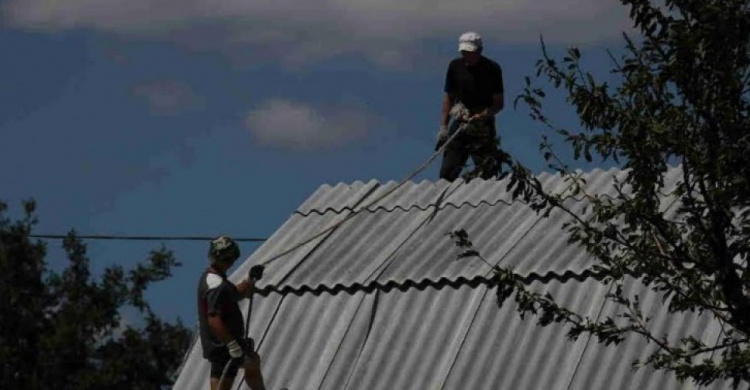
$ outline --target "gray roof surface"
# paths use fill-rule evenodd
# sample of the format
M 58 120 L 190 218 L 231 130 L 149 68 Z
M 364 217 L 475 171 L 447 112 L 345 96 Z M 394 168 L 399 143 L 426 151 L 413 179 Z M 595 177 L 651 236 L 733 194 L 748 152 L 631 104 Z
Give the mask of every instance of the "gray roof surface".
M 561 325 L 537 327 L 534 318 L 519 319 L 512 301 L 498 308 L 489 266 L 473 258 L 457 260 L 458 251 L 446 232 L 464 228 L 483 257 L 501 265 L 511 265 L 537 290 L 550 292 L 557 301 L 595 318 L 615 315 L 617 308 L 603 298 L 609 286 L 589 277 L 593 260 L 580 248 L 570 245 L 561 227 L 567 219 L 563 213 L 553 213 L 545 219 L 520 202 L 512 202 L 505 189 L 508 182 L 475 180 L 471 181 L 407 183 L 377 204 L 370 204 L 398 183 L 360 182 L 319 187 L 277 231 L 236 270 L 230 279 L 240 280 L 251 267 L 344 220 L 341 226 L 269 264 L 253 307 L 250 334 L 256 341 L 263 361 L 263 370 L 268 389 L 439 389 L 694 389 L 693 383 L 678 383 L 672 376 L 646 368 L 633 371 L 630 363 L 655 348 L 637 337 L 626 340 L 619 348 L 607 348 L 587 336 L 569 342 Z M 698 316 L 668 316 L 660 297 L 635 281 L 627 286 L 632 295 L 638 294 L 653 316 L 652 329 L 674 339 L 691 333 L 709 341 L 719 338 L 721 326 Z M 189 352 L 175 389 L 204 389 L 208 387 L 208 365 L 197 342 Z M 620 170 L 587 172 L 587 191 L 610 194 L 613 177 L 624 175 Z M 541 175 L 546 188 L 562 193 L 568 185 L 558 176 Z M 569 203 L 585 216 L 585 211 L 572 196 Z M 679 177 L 679 170 L 669 171 L 671 183 Z M 709 388 L 729 388 L 723 383 Z M 353 211 L 358 214 L 345 221 Z

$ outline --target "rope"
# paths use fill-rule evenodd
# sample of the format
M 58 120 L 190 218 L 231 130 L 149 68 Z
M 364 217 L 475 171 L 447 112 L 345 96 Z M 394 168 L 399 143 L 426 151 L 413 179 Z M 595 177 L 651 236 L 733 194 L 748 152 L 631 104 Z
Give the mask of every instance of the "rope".
M 247 316 L 245 320 L 245 339 L 247 339 L 249 335 L 249 329 L 253 303 L 253 298 L 255 294 L 254 290 L 248 298 L 248 307 Z M 222 372 L 218 385 L 218 389 L 222 390 L 222 385 L 230 366 L 234 359 L 230 359 L 226 364 Z M 241 386 L 242 381 L 239 385 Z
M 354 210 L 341 221 L 327 228 L 291 247 L 273 256 L 264 262 L 259 264 L 265 266 L 298 249 L 320 237 L 332 231 L 357 215 L 362 211 L 367 209 L 393 193 L 421 172 L 435 160 L 465 127 L 460 125 L 457 130 L 444 142 L 442 146 L 435 151 L 426 161 L 405 177 L 394 187 L 373 200 L 357 211 L 358 210 Z M 252 307 L 252 294 L 248 303 L 249 307 L 245 325 L 245 336 L 247 337 L 248 333 Z M 232 360 L 231 358 L 224 368 L 219 383 L 220 390 Z
M 219 381 L 217 386 L 219 390 L 223 390 L 222 386 L 225 378 L 230 366 L 233 362 L 234 359 L 230 358 L 230 359 L 226 364 L 222 372 L 222 374 Z
M 464 130 L 465 126 L 459 126 L 457 130 L 445 141 L 441 147 L 437 150 L 421 165 L 404 178 L 394 187 L 373 200 L 358 210 L 354 210 L 342 220 L 336 223 L 303 241 L 273 256 L 269 259 L 258 264 L 265 266 L 274 262 L 284 256 L 292 252 L 322 236 L 332 231 L 363 211 L 374 205 L 393 193 L 402 186 L 424 170 L 428 166 L 439 156 L 456 136 Z

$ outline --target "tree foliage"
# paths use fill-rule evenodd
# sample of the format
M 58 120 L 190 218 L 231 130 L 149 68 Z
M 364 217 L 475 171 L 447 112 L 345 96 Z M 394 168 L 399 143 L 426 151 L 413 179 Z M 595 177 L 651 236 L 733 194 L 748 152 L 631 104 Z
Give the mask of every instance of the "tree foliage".
M 151 252 L 148 261 L 128 270 L 116 265 L 107 268 L 98 279 L 91 274 L 90 261 L 86 254 L 86 245 L 71 232 L 64 240 L 63 246 L 68 258 L 67 267 L 60 273 L 49 270 L 45 261 L 46 245 L 29 237 L 37 222 L 34 201 L 26 201 L 24 205 L 24 218 L 14 221 L 7 216 L 7 205 L 0 202 L 0 326 L 0 389 L 158 389 L 171 384 L 190 339 L 190 331 L 178 320 L 175 324 L 162 321 L 152 310 L 144 298 L 144 293 L 150 284 L 170 277 L 172 267 L 179 265 L 170 251 L 163 248 Z M 144 326 L 138 327 L 126 323 L 121 316 L 123 307 L 132 307 L 142 314 Z
M 624 54 L 619 59 L 611 55 L 613 73 L 621 79 L 617 86 L 600 83 L 581 66 L 581 51 L 571 47 L 562 59 L 552 58 L 542 41 L 543 58 L 538 62 L 536 78 L 527 78 L 525 92 L 515 100 L 528 106 L 532 117 L 566 140 L 576 160 L 614 163 L 624 171 L 624 178 L 614 184 L 614 196 L 588 193 L 582 173 L 570 170 L 545 138 L 540 146 L 549 167 L 560 173 L 570 186 L 566 194 L 550 193 L 517 161 L 511 166 L 509 191 L 546 216 L 553 210 L 567 211 L 571 222 L 564 228 L 572 243 L 583 246 L 599 262 L 593 271 L 605 282 L 616 286 L 606 297 L 623 308 L 623 315 L 617 318 L 589 319 L 558 305 L 553 297 L 532 292 L 510 268 L 497 267 L 500 302 L 514 295 L 521 315 L 538 314 L 540 325 L 558 322 L 571 325 L 569 336 L 575 338 L 584 333 L 595 335 L 601 343 L 616 345 L 628 335 L 637 334 L 659 347 L 645 362 L 635 362 L 675 373 L 678 378 L 702 384 L 731 379 L 735 386 L 750 382 L 750 275 L 747 268 L 750 245 L 750 129 L 748 121 L 748 98 L 750 94 L 750 0 L 622 0 L 639 34 L 637 39 L 624 34 Z M 712 317 L 723 325 L 722 339 L 709 343 L 690 336 L 673 343 L 653 333 L 636 297 L 627 296 L 621 287 L 629 278 L 638 280 L 663 296 L 671 313 L 695 312 Z M 576 110 L 581 126 L 575 131 L 555 126 L 544 110 L 545 90 L 536 84 L 541 79 L 566 92 L 568 102 Z M 481 257 L 464 231 L 451 234 L 466 256 Z M 585 217 L 567 205 L 565 196 L 581 197 L 589 206 L 590 214 Z M 665 176 L 677 168 L 680 173 L 677 183 L 667 183 Z M 674 204 L 664 205 L 665 198 L 675 199 Z

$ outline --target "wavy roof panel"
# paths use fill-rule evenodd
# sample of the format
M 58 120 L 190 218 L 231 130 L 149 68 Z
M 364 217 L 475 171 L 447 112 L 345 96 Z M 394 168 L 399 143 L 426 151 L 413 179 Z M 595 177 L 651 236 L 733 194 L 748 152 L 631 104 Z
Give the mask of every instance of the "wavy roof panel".
M 616 348 L 607 348 L 586 334 L 572 342 L 566 338 L 567 327 L 557 324 L 544 327 L 537 326 L 535 316 L 520 319 L 513 299 L 498 307 L 493 286 L 482 283 L 464 283 L 454 286 L 443 284 L 423 287 L 383 288 L 368 291 L 327 293 L 273 294 L 255 299 L 250 333 L 255 339 L 263 360 L 263 371 L 269 390 L 282 388 L 311 390 L 398 389 L 475 389 L 482 390 L 507 389 L 534 390 L 542 388 L 556 390 L 581 389 L 649 390 L 674 389 L 729 389 L 728 384 L 719 382 L 708 388 L 678 382 L 672 375 L 646 368 L 632 370 L 631 363 L 636 359 L 643 359 L 654 347 L 641 339 L 629 338 Z M 588 277 L 584 282 L 574 279 L 533 282 L 530 288 L 552 295 L 560 304 L 593 318 L 616 316 L 623 311 L 602 299 L 610 287 Z M 718 325 L 696 315 L 673 316 L 669 314 L 663 303 L 641 284 L 631 283 L 625 289 L 629 296 L 639 295 L 653 303 L 645 309 L 653 318 L 650 326 L 659 334 L 665 332 L 675 339 L 688 335 L 697 335 L 707 341 L 716 340 L 721 329 Z M 204 389 L 208 384 L 208 365 L 200 356 L 200 342 L 191 351 L 175 389 Z M 238 378 L 233 389 L 245 388 Z
M 570 183 L 553 174 L 539 176 L 547 189 L 570 195 L 565 202 L 574 209 L 574 215 L 554 211 L 547 218 L 508 196 L 506 181 L 428 182 L 399 184 L 374 182 L 320 187 L 232 276 L 233 281 L 242 278 L 253 264 L 270 261 L 253 306 L 250 333 L 259 347 L 268 388 L 323 390 L 356 389 L 436 390 L 467 389 L 569 390 L 574 389 L 698 389 L 691 383 L 680 383 L 671 375 L 645 368 L 633 372 L 630 362 L 646 356 L 655 347 L 638 338 L 629 338 L 616 348 L 607 348 L 586 335 L 570 342 L 563 326 L 537 327 L 534 317 L 520 318 L 512 301 L 498 308 L 489 265 L 475 257 L 457 259 L 460 251 L 445 233 L 464 228 L 485 262 L 513 267 L 534 290 L 551 293 L 558 302 L 593 318 L 616 317 L 622 310 L 603 299 L 610 287 L 590 277 L 591 258 L 579 247 L 569 244 L 563 225 L 572 217 L 586 218 L 588 212 L 579 195 L 568 193 Z M 628 296 L 639 295 L 651 320 L 649 328 L 674 340 L 692 334 L 710 343 L 718 338 L 722 328 L 705 317 L 669 314 L 659 295 L 634 281 L 623 287 Z M 175 389 L 205 389 L 208 384 L 208 369 L 198 342 L 189 352 Z M 597 170 L 583 174 L 587 192 L 614 195 L 614 178 L 623 178 L 624 172 Z M 668 176 L 667 189 L 679 180 L 681 172 L 672 169 Z M 663 208 L 674 202 L 666 189 Z M 730 388 L 726 383 L 716 383 L 711 389 Z M 237 380 L 234 388 L 244 388 Z

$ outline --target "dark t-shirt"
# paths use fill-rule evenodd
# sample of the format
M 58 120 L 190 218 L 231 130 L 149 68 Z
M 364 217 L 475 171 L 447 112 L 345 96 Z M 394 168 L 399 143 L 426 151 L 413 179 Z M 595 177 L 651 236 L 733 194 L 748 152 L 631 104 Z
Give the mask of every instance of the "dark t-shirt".
M 200 335 L 204 358 L 210 359 L 221 357 L 228 354 L 228 350 L 212 333 L 208 324 L 208 316 L 219 315 L 232 336 L 237 340 L 243 339 L 243 319 L 238 302 L 238 292 L 235 285 L 227 280 L 225 275 L 218 274 L 209 269 L 202 274 L 198 287 L 198 308 Z
M 477 64 L 468 67 L 462 58 L 455 58 L 449 65 L 446 77 L 444 91 L 452 96 L 462 103 L 473 113 L 492 106 L 494 94 L 504 93 L 504 90 L 501 67 L 494 61 L 482 56 Z

